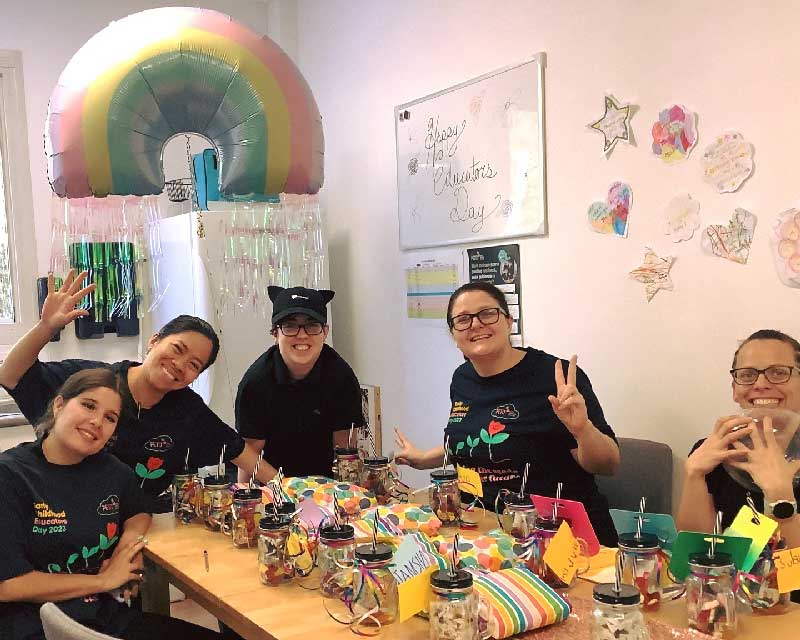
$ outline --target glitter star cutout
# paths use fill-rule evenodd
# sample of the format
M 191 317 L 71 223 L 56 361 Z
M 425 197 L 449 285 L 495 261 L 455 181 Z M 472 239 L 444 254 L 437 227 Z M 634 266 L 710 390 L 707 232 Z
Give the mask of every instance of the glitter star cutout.
M 630 272 L 630 275 L 636 280 L 644 284 L 646 293 L 647 301 L 650 302 L 657 292 L 662 289 L 667 290 L 673 290 L 673 284 L 669 276 L 670 269 L 675 260 L 674 256 L 663 257 L 658 256 L 651 248 L 645 246 L 645 256 L 644 260 L 640 266 Z
M 630 120 L 632 113 L 630 104 L 620 105 L 612 95 L 605 95 L 605 112 L 602 118 L 589 124 L 588 127 L 602 133 L 604 137 L 604 146 L 603 153 L 609 155 L 614 148 L 616 144 L 620 140 L 629 144 L 631 143 Z

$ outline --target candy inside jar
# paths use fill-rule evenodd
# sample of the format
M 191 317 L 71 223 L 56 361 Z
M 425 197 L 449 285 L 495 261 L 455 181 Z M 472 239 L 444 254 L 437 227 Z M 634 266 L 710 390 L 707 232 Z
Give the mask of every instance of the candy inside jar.
M 287 543 L 289 534 L 290 520 L 284 516 L 265 515 L 259 522 L 258 556 L 259 576 L 262 584 L 269 586 L 277 586 L 291 579 L 294 574 L 293 566 L 287 552 Z
M 350 525 L 345 524 L 338 527 L 332 526 L 323 527 L 319 533 L 319 544 L 317 554 L 317 567 L 319 571 L 320 592 L 323 597 L 340 599 L 346 588 L 352 584 L 352 572 L 355 548 L 354 535 L 354 528 Z
M 476 640 L 480 639 L 478 610 L 479 600 L 477 595 L 473 590 L 473 575 L 466 571 L 458 570 L 451 574 L 449 570 L 440 570 L 432 574 L 430 579 L 432 594 L 428 609 L 430 640 Z
M 176 474 L 173 479 L 172 488 L 172 497 L 173 513 L 175 517 L 184 523 L 188 523 L 197 517 L 198 505 L 201 498 L 202 490 L 202 486 L 198 478 L 197 474 L 192 473 L 190 474 Z
M 662 556 L 658 537 L 652 534 L 644 533 L 637 536 L 634 532 L 620 535 L 618 543 L 622 561 L 622 572 L 621 579 L 623 583 L 634 586 L 638 589 L 642 596 L 643 605 L 645 610 L 657 610 L 660 605 L 662 592 L 660 583 L 661 579 Z
M 614 584 L 604 583 L 595 586 L 593 590 L 593 599 L 594 605 L 591 624 L 591 640 L 648 640 L 650 636 L 644 620 L 640 606 L 641 595 L 638 589 L 631 585 L 621 584 L 618 592 Z
M 519 542 L 527 542 L 532 538 L 535 532 L 538 515 L 530 495 L 524 494 L 512 493 L 502 489 L 498 494 L 495 504 L 498 521 L 502 529 Z M 499 502 L 501 498 L 504 504 L 503 509 L 499 511 Z
M 535 523 L 535 529 L 532 541 L 532 551 L 526 564 L 535 573 L 547 584 L 552 587 L 558 589 L 568 588 L 572 584 L 565 584 L 547 565 L 543 559 L 551 541 L 564 521 L 562 518 L 545 518 L 537 517 Z
M 259 533 L 258 524 L 263 514 L 262 493 L 259 489 L 237 489 L 233 494 L 233 501 L 231 507 L 231 513 L 230 534 L 232 538 L 233 545 L 240 548 L 248 548 L 256 546 Z
M 441 521 L 443 525 L 457 525 L 461 518 L 461 502 L 457 471 L 453 469 L 438 469 L 430 473 L 431 483 L 429 490 L 429 503 L 433 512 Z
M 374 548 L 371 544 L 358 546 L 355 552 L 357 569 L 354 575 L 352 612 L 355 617 L 354 626 L 380 626 L 392 623 L 397 619 L 399 605 L 397 583 L 389 568 L 393 555 L 391 547 L 380 542 Z
M 337 447 L 334 449 L 335 457 L 335 477 L 340 482 L 358 485 L 361 481 L 363 472 L 363 465 L 358 448 L 352 447 Z
M 377 457 L 364 459 L 364 468 L 361 486 L 370 491 L 374 494 L 379 505 L 385 505 L 389 500 L 392 487 L 389 468 L 389 459 L 386 457 Z
M 689 558 L 690 575 L 686 578 L 686 601 L 687 621 L 689 627 L 717 638 L 733 638 L 737 629 L 737 621 L 733 588 L 736 571 L 730 554 L 719 552 L 710 557 L 705 553 L 692 554 Z
M 224 519 L 230 508 L 232 501 L 232 496 L 229 484 L 225 477 L 210 476 L 204 479 L 202 495 L 200 502 L 200 515 L 204 521 L 206 527 L 213 531 L 221 531 Z
M 779 540 L 781 534 L 777 533 L 762 552 L 749 572 L 739 575 L 739 588 L 737 592 L 737 598 L 742 601 L 756 613 L 773 615 L 785 612 L 789 605 L 790 593 L 780 593 L 778 586 L 777 569 L 773 555 L 773 550 L 779 550 L 785 547 L 785 543 Z

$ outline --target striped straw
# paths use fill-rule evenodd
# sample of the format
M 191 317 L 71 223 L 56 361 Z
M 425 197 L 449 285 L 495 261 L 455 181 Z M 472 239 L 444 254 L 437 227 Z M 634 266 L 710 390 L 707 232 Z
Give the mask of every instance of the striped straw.
M 189 464 L 190 448 L 187 447 L 186 455 L 185 458 L 184 469 L 188 474 L 189 468 Z
M 223 443 L 219 460 L 217 477 L 219 478 L 222 477 L 222 470 L 224 463 L 224 458 L 226 447 L 225 443 L 224 445 Z
M 256 487 L 256 480 L 260 465 L 263 458 L 263 449 L 259 454 L 252 473 L 250 480 L 250 488 L 253 489 Z
M 340 508 L 339 503 L 334 489 L 333 496 L 333 528 L 337 531 L 341 529 L 340 520 Z
M 445 438 L 444 454 L 442 468 L 444 469 L 447 467 L 448 463 L 449 441 L 449 435 Z
M 623 569 L 623 562 L 622 555 L 618 549 L 615 560 L 614 591 L 618 596 L 621 590 L 621 585 Z
M 524 494 L 528 476 L 529 472 L 530 463 L 526 463 L 523 471 L 522 480 L 520 488 L 519 497 L 522 498 Z
M 752 520 L 755 525 L 760 525 L 760 520 L 758 511 L 755 505 L 750 493 L 748 491 L 746 499 L 746 502 L 752 513 Z
M 459 534 L 455 532 L 452 551 L 451 557 L 450 572 L 450 576 L 454 577 L 456 576 L 457 566 L 458 560 L 457 559 L 459 539 Z
M 377 540 L 378 526 L 378 521 L 376 516 L 373 520 L 372 535 L 372 546 L 373 552 L 375 552 L 378 544 Z
M 716 537 L 720 535 L 722 518 L 723 513 L 719 510 L 716 515 L 716 518 L 710 545 L 708 555 L 709 558 L 714 558 L 715 554 L 716 544 Z
M 563 482 L 558 482 L 557 485 L 555 500 L 553 504 L 552 519 L 553 523 L 557 520 L 558 508 L 558 504 L 561 499 L 561 496 L 563 488 Z
M 354 428 L 354 423 L 351 423 L 351 427 L 349 432 L 348 441 L 348 448 L 352 448 L 352 440 Z
M 641 539 L 642 528 L 643 522 L 643 518 L 646 506 L 646 497 L 641 497 L 639 505 L 639 513 L 636 518 L 637 526 L 636 537 Z

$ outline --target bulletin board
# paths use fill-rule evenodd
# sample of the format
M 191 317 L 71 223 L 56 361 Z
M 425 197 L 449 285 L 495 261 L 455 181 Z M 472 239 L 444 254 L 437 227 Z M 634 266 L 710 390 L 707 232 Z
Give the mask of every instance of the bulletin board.
M 544 53 L 539 53 L 530 61 L 504 68 L 395 108 L 399 229 L 401 249 L 408 249 L 546 234 L 545 146 L 544 139 Z

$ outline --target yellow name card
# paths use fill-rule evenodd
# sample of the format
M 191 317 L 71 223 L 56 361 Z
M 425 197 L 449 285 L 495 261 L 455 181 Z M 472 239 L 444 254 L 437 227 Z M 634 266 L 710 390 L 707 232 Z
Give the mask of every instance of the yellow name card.
M 432 593 L 430 583 L 430 575 L 439 568 L 436 566 L 431 566 L 426 568 L 423 572 L 398 584 L 398 598 L 399 604 L 398 621 L 402 622 L 409 619 L 421 611 L 427 611 Z
M 778 589 L 780 593 L 786 593 L 795 590 L 800 589 L 800 548 L 794 548 L 790 549 L 777 551 L 773 553 L 773 557 L 777 570 L 777 577 Z
M 568 524 L 564 521 L 551 541 L 543 557 L 545 563 L 561 581 L 567 584 L 571 583 L 578 569 L 578 560 L 581 554 L 580 544 L 573 534 Z
M 461 466 L 457 466 L 458 480 L 459 489 L 466 492 L 474 495 L 478 497 L 483 497 L 483 490 L 480 476 L 477 471 L 467 468 Z

